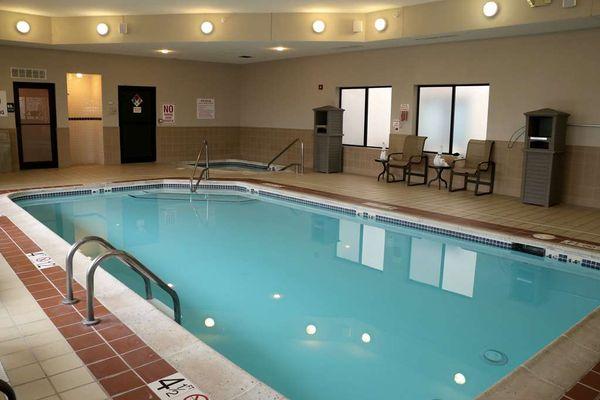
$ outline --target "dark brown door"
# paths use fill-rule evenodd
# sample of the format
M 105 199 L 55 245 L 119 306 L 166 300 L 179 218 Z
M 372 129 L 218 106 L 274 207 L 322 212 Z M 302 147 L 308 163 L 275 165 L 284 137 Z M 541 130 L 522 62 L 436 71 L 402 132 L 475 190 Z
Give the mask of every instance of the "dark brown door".
M 18 145 L 19 163 L 21 169 L 46 168 L 58 168 L 58 158 L 56 128 L 55 85 L 50 83 L 14 82 L 13 86 L 14 92 L 15 113 Z
M 129 86 L 118 86 L 119 110 L 119 119 L 121 154 L 121 163 L 153 162 L 156 161 L 156 92 L 155 87 Z

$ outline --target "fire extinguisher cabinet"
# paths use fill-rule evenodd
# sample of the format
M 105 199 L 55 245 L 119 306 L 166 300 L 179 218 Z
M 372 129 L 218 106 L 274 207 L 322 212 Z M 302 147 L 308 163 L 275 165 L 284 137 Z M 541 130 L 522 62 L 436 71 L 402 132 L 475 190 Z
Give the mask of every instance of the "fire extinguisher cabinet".
M 343 146 L 342 141 L 343 133 L 343 109 L 332 106 L 326 106 L 313 109 L 314 113 L 314 146 L 313 169 L 319 172 L 329 173 L 342 172 L 343 166 Z
M 547 207 L 559 203 L 560 199 L 564 168 L 564 158 L 566 137 L 567 121 L 569 114 L 551 109 L 543 109 L 525 113 L 526 119 L 526 134 L 524 146 L 521 200 L 525 203 L 539 205 Z

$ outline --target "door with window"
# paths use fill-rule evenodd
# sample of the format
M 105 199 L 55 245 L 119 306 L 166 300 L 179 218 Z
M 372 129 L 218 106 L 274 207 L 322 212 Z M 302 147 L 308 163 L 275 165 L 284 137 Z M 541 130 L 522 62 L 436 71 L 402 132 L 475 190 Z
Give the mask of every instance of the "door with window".
M 121 163 L 156 162 L 156 91 L 155 87 L 132 86 L 118 86 L 119 110 L 119 119 L 121 158 Z
M 47 168 L 58 168 L 57 134 L 56 119 L 55 88 L 53 83 L 14 82 L 13 87 L 14 92 L 15 114 L 20 169 Z

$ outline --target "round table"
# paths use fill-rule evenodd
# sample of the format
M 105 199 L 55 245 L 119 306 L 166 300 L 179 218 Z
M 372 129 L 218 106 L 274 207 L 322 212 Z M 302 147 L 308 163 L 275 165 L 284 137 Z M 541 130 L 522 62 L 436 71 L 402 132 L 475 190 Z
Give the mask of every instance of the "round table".
M 388 160 L 386 159 L 376 158 L 374 161 L 382 164 L 383 170 L 378 176 L 377 178 L 378 182 L 383 176 L 385 179 L 385 174 L 387 170 L 387 168 Z
M 442 189 L 441 188 L 441 182 L 444 182 L 446 188 L 448 188 L 448 184 L 447 181 L 442 178 L 442 174 L 444 170 L 449 170 L 452 168 L 449 166 L 444 166 L 430 165 L 429 168 L 435 169 L 436 173 L 436 177 L 430 180 L 427 185 L 429 187 L 431 183 L 435 182 L 436 180 L 438 183 L 438 190 Z

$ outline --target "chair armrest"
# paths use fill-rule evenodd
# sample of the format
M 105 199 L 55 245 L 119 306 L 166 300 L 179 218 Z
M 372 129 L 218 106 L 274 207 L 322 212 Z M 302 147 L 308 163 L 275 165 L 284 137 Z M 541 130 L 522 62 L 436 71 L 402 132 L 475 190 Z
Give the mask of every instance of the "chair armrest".
M 414 164 L 420 164 L 423 160 L 424 157 L 426 160 L 427 156 L 425 155 L 414 155 L 416 156 L 411 156 L 409 159 L 409 163 Z
M 395 153 L 389 153 L 387 156 L 387 161 L 389 162 L 391 160 L 391 156 L 396 155 L 400 155 L 404 153 L 402 152 L 397 152 Z
M 490 165 L 491 161 L 483 161 L 478 164 L 477 169 L 480 171 L 484 171 L 484 172 L 488 170 Z
M 449 165 L 453 168 L 454 168 L 457 162 L 465 162 L 466 160 L 466 158 L 459 158 L 452 160 L 451 164 Z

